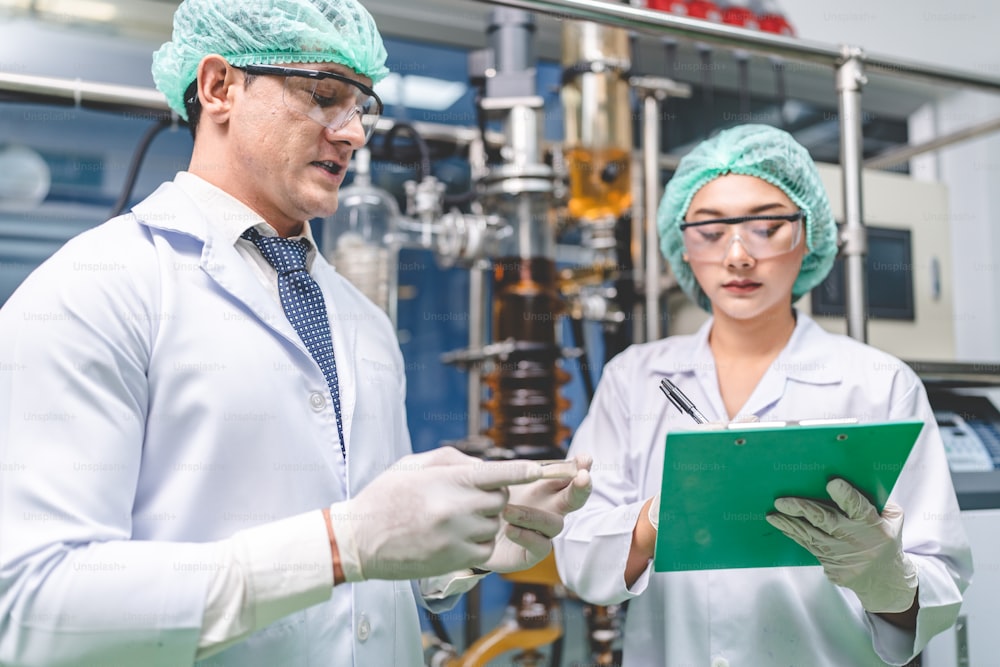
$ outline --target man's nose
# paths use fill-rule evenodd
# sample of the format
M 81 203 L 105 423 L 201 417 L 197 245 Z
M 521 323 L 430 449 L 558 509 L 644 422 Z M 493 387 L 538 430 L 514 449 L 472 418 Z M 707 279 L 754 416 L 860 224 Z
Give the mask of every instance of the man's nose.
M 344 141 L 348 142 L 354 150 L 358 150 L 366 144 L 365 130 L 362 123 L 362 115 L 359 109 L 355 109 L 349 118 L 338 127 L 331 125 L 326 127 L 325 133 L 327 140 L 331 142 Z

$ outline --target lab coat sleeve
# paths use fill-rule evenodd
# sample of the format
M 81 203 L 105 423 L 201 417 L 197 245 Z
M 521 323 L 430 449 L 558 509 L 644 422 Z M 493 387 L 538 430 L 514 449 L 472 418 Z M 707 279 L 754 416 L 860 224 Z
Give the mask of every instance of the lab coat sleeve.
M 130 541 L 131 523 L 140 466 L 148 393 L 145 371 L 155 328 L 163 315 L 150 273 L 157 260 L 149 242 L 140 237 L 133 245 L 139 250 L 129 257 L 118 244 L 105 243 L 103 234 L 89 232 L 72 241 L 30 276 L 0 311 L 0 367 L 11 370 L 0 374 L 0 545 L 0 664 L 11 666 L 110 665 L 180 666 L 192 664 L 201 628 L 208 583 L 214 571 L 214 544 Z M 133 239 L 144 233 L 135 229 Z
M 450 610 L 457 602 L 457 597 L 473 589 L 487 574 L 474 574 L 471 570 L 467 569 L 444 575 L 422 579 L 418 581 L 419 598 L 427 609 L 435 613 Z
M 637 595 L 645 589 L 649 575 L 649 567 L 630 590 L 625 584 L 624 573 L 638 514 L 646 500 L 636 492 L 640 485 L 630 459 L 629 391 L 627 377 L 630 356 L 627 351 L 609 363 L 602 376 L 587 415 L 574 436 L 568 455 L 589 454 L 594 458 L 592 467 L 593 491 L 584 507 L 566 516 L 563 531 L 553 540 L 557 566 L 562 581 L 587 602 L 604 605 L 619 603 Z
M 915 633 L 902 631 L 875 614 L 864 615 L 873 635 L 873 645 L 878 655 L 891 664 L 905 664 L 921 651 L 932 637 L 952 626 L 956 620 L 962 601 L 962 595 L 972 576 L 972 560 L 938 427 L 922 383 L 913 373 L 903 371 L 904 392 L 891 406 L 890 420 L 918 419 L 924 422 L 924 427 L 889 499 L 902 507 L 904 512 L 903 551 L 914 563 L 918 572 L 920 606 Z
M 233 538 L 217 542 L 214 560 L 219 566 L 210 583 L 196 659 L 200 660 L 215 654 L 280 618 L 329 599 L 333 588 L 333 565 L 329 538 L 322 512 L 317 510 L 240 531 Z

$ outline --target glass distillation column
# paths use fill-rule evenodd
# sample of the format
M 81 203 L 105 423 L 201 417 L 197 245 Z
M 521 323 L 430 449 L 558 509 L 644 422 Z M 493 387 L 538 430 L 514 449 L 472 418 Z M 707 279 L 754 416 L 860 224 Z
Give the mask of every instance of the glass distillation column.
M 632 204 L 631 149 L 633 141 L 632 114 L 627 76 L 631 65 L 627 30 L 587 22 L 564 21 L 562 36 L 562 56 L 563 74 L 561 97 L 564 110 L 564 151 L 570 190 L 567 208 L 569 217 L 583 225 L 584 239 L 597 253 L 599 258 L 614 246 L 614 228 L 618 219 L 628 211 Z
M 366 147 L 355 152 L 355 177 L 352 184 L 340 189 L 338 210 L 323 222 L 323 242 L 324 254 L 334 267 L 396 322 L 397 250 L 395 242 L 400 214 L 396 200 L 387 192 L 371 184 L 370 153 Z
M 559 394 L 569 375 L 559 366 L 563 351 L 556 334 L 564 306 L 557 282 L 553 201 L 554 173 L 541 157 L 541 124 L 545 101 L 537 94 L 533 48 L 534 19 L 530 13 L 512 8 L 498 8 L 491 13 L 489 28 L 492 61 L 479 105 L 488 120 L 502 122 L 505 139 L 502 164 L 492 166 L 477 185 L 483 209 L 505 222 L 492 259 L 492 347 L 503 350 L 492 357 L 482 379 L 490 394 L 484 405 L 490 416 L 490 426 L 485 432 L 494 447 L 486 455 L 498 458 L 563 459 L 569 430 L 560 422 L 569 402 Z M 521 649 L 514 662 L 520 665 L 541 665 L 544 657 L 537 649 L 558 639 L 562 633 L 561 614 L 554 587 L 560 582 L 552 556 L 530 569 L 503 576 L 515 584 L 503 623 L 471 645 L 462 664 L 484 664 L 504 651 Z
M 486 94 L 480 103 L 487 116 L 502 121 L 505 139 L 505 163 L 491 168 L 480 184 L 484 208 L 504 220 L 506 232 L 498 241 L 493 266 L 493 340 L 510 347 L 483 378 L 491 394 L 485 404 L 492 422 L 486 434 L 500 451 L 517 458 L 562 458 L 568 429 L 559 422 L 569 403 L 558 395 L 560 387 L 568 380 L 568 373 L 559 367 L 563 349 L 556 338 L 557 325 L 564 306 L 559 292 L 555 260 L 552 169 L 541 160 L 541 121 L 544 101 L 535 92 L 535 73 L 530 37 L 535 27 L 530 15 L 520 10 L 504 9 L 493 12 L 491 30 L 496 75 L 487 81 Z
M 568 428 L 561 424 L 560 416 L 568 407 L 568 400 L 560 396 L 559 388 L 569 380 L 568 373 L 558 366 L 562 348 L 556 339 L 556 326 L 564 306 L 558 291 L 556 268 L 547 220 L 551 203 L 539 193 L 504 196 L 493 211 L 500 212 L 515 232 L 504 241 L 500 256 L 493 261 L 493 338 L 497 341 L 510 341 L 513 347 L 506 358 L 495 362 L 493 371 L 484 376 L 492 395 L 485 403 L 493 422 L 486 434 L 497 446 L 509 450 L 518 458 L 563 458 L 561 446 L 569 434 Z

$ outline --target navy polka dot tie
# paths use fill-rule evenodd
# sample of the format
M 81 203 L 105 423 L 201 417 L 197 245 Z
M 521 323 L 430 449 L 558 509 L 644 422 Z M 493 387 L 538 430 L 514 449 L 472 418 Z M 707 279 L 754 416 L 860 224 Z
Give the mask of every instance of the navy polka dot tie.
M 320 287 L 305 268 L 308 244 L 305 240 L 296 240 L 262 235 L 251 227 L 241 236 L 255 244 L 265 258 L 277 271 L 280 300 L 287 317 L 325 376 L 334 406 L 342 454 L 346 459 L 346 450 L 343 432 L 339 385 L 331 333 L 324 300 Z

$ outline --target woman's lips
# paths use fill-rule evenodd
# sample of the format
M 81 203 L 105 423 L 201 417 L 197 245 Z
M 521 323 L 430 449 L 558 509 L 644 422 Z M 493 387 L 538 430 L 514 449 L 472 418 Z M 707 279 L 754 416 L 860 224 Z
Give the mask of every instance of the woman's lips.
M 761 283 L 750 281 L 730 281 L 724 284 L 723 283 L 723 288 L 729 292 L 741 294 L 752 292 L 761 286 Z

